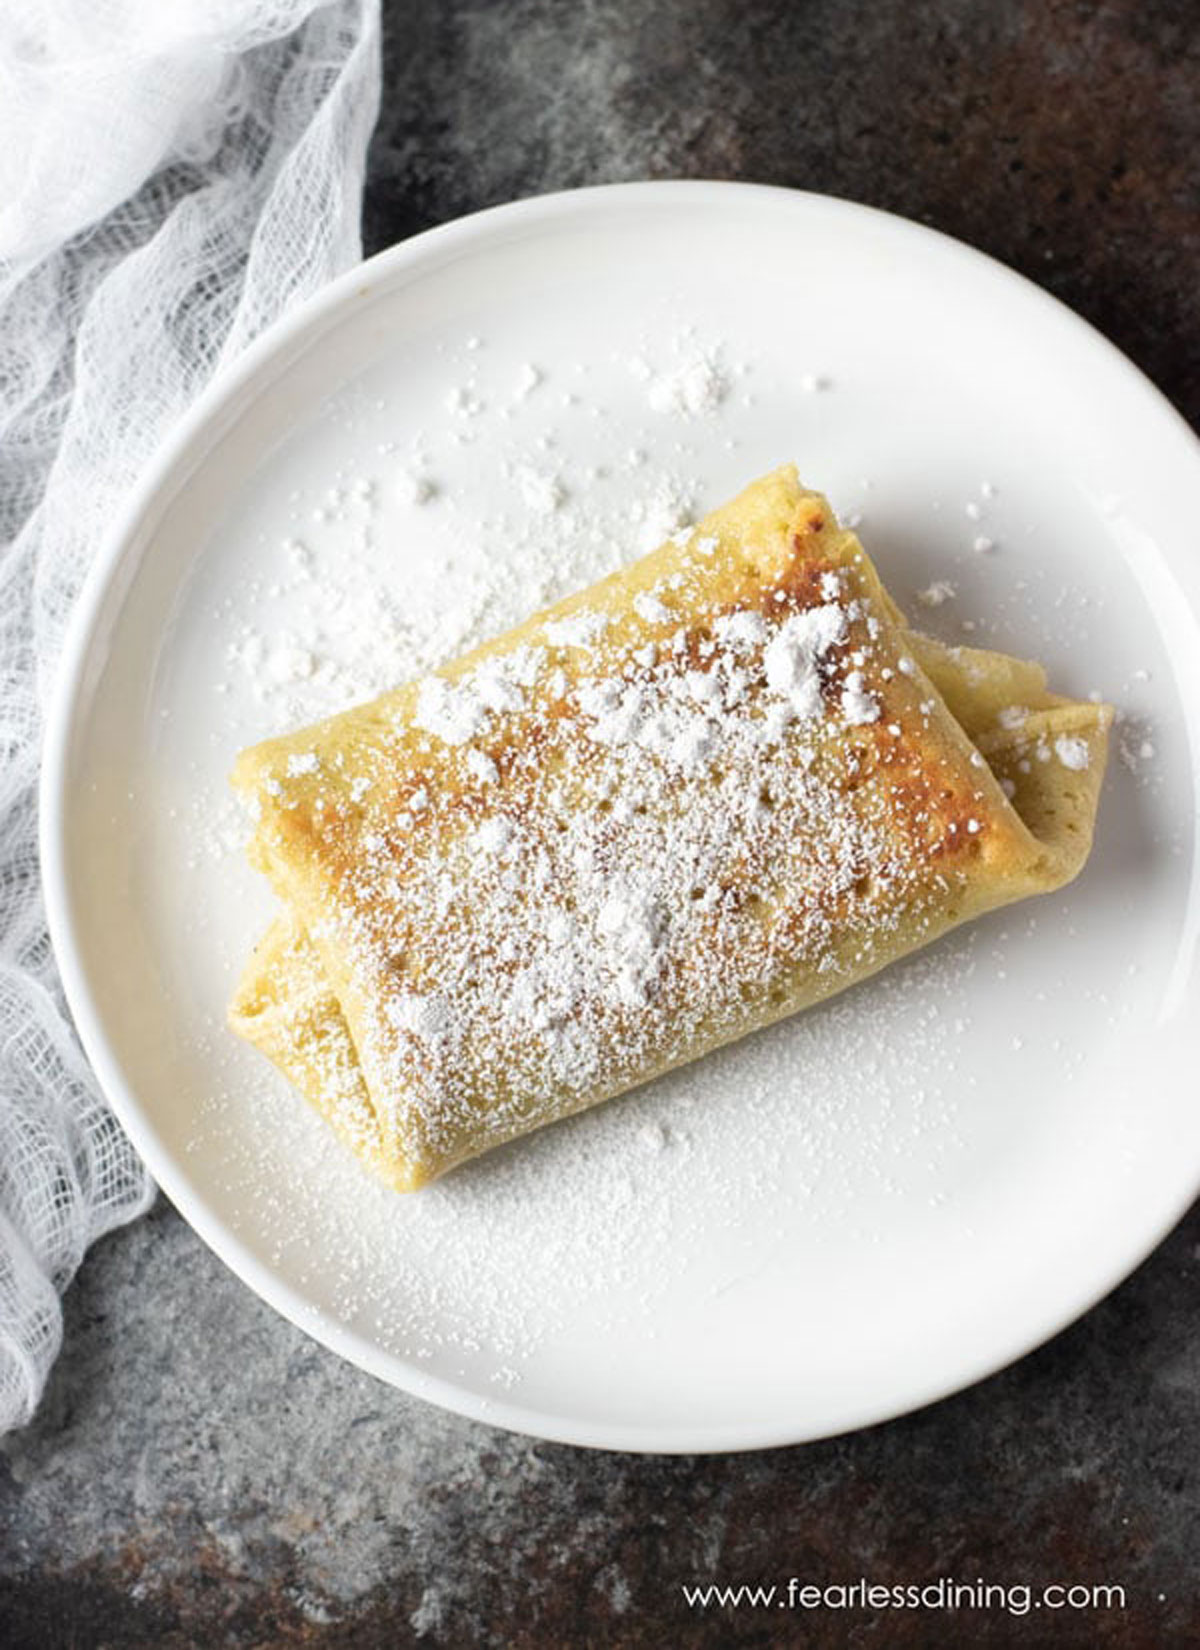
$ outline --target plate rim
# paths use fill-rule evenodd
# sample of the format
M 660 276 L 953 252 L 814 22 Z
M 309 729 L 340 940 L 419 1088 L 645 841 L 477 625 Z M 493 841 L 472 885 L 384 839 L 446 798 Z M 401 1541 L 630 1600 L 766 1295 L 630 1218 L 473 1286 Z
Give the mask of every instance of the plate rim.
M 1024 1326 L 1008 1352 L 992 1349 L 962 1360 L 941 1376 L 915 1380 L 887 1402 L 860 1401 L 828 1425 L 731 1423 L 677 1426 L 588 1421 L 483 1396 L 383 1349 L 329 1317 L 256 1257 L 159 1141 L 155 1127 L 108 1038 L 76 940 L 66 839 L 71 754 L 89 698 L 88 674 L 109 600 L 130 552 L 222 432 L 222 424 L 261 378 L 260 389 L 341 317 L 404 273 L 462 243 L 469 247 L 510 226 L 549 226 L 557 219 L 640 203 L 756 201 L 783 212 L 825 212 L 878 220 L 891 235 L 910 238 L 989 272 L 1040 304 L 1127 379 L 1193 462 L 1200 494 L 1200 439 L 1170 400 L 1127 355 L 1080 315 L 1028 277 L 948 234 L 894 213 L 836 196 L 772 185 L 720 180 L 671 179 L 600 185 L 540 194 L 477 211 L 411 236 L 347 270 L 280 317 L 216 374 L 159 446 L 124 498 L 88 569 L 66 628 L 44 725 L 38 792 L 40 871 L 48 927 L 68 1009 L 106 1101 L 155 1180 L 193 1230 L 244 1285 L 296 1327 L 344 1359 L 398 1389 L 473 1420 L 548 1441 L 636 1453 L 728 1453 L 815 1441 L 897 1418 L 962 1391 L 1024 1357 L 1082 1317 L 1136 1270 L 1172 1230 L 1200 1192 L 1200 1161 L 1192 1184 L 1089 1289 Z

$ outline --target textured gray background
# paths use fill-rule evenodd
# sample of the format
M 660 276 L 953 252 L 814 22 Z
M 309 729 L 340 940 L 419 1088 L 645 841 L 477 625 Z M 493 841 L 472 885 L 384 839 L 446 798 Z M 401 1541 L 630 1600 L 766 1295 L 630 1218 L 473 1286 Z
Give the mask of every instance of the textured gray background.
M 1181 1645 L 1200 1642 L 1194 1563 L 1200 1531 L 1200 1329 L 1196 1323 L 1200 1212 L 1194 1211 L 1136 1276 L 1082 1322 L 1015 1367 L 929 1411 L 847 1438 L 772 1454 L 675 1460 L 604 1456 L 513 1438 L 426 1408 L 349 1369 L 272 1315 L 219 1265 L 168 1207 L 107 1240 L 87 1262 L 67 1301 L 67 1342 L 41 1415 L 0 1454 L 0 1645 L 688 1646 Z M 389 5 L 385 95 L 365 209 L 369 251 L 471 209 L 542 190 L 637 177 L 729 177 L 801 186 L 887 207 L 955 234 L 1023 270 L 1091 319 L 1141 364 L 1194 423 L 1200 420 L 1200 9 L 1193 0 L 963 0 L 663 1 L 609 0 L 400 0 Z M 1124 1614 L 1042 1617 L 687 1615 L 677 1585 L 695 1579 L 844 1579 L 909 1580 L 936 1577 L 1123 1582 L 1130 1598 Z

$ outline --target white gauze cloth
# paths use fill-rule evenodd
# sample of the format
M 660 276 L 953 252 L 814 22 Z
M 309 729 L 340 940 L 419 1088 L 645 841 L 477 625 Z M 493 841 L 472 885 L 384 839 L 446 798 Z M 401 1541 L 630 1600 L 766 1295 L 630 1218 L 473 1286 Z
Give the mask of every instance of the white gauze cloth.
M 365 154 L 381 91 L 377 0 L 26 0 L 0 10 L 0 1432 L 31 1416 L 62 1338 L 60 1296 L 94 1238 L 147 1208 L 154 1187 L 98 1092 L 65 1010 L 44 923 L 36 846 L 36 783 L 43 718 L 73 600 L 118 504 L 167 431 L 207 382 L 277 315 L 361 257 L 359 221 Z

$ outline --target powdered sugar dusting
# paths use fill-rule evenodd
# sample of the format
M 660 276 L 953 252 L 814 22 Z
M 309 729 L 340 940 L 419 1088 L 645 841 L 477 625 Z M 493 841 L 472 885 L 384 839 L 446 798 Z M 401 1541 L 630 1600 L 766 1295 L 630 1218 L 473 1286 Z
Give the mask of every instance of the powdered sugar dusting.
M 714 413 L 728 393 L 727 379 L 717 359 L 707 352 L 695 351 L 678 365 L 665 372 L 651 375 L 647 388 L 647 402 L 657 412 L 700 416 Z
M 862 671 L 854 670 L 847 675 L 841 697 L 842 714 L 848 723 L 859 725 L 872 723 L 879 718 L 880 712 L 878 701 L 864 686 Z
M 1090 758 L 1089 748 L 1086 741 L 1079 737 L 1061 736 L 1054 741 L 1054 750 L 1063 766 L 1073 771 L 1084 771 L 1089 766 Z
M 420 685 L 417 704 L 413 720 L 417 726 L 431 733 L 449 745 L 462 745 L 480 731 L 486 722 L 488 711 L 483 699 L 471 683 L 452 685 L 439 676 L 426 678 Z
M 933 608 L 942 606 L 948 601 L 953 600 L 956 594 L 956 587 L 949 580 L 936 580 L 917 593 L 917 599 L 923 606 Z
M 906 735 L 898 720 L 876 734 L 882 673 L 893 646 L 874 612 L 835 563 L 799 561 L 784 580 L 729 612 L 706 609 L 708 561 L 689 557 L 686 539 L 653 587 L 607 613 L 588 605 L 542 626 L 548 646 L 570 650 L 571 674 L 528 645 L 494 654 L 468 671 L 422 680 L 410 721 L 461 758 L 417 761 L 430 812 L 396 822 L 393 803 L 345 826 L 359 834 L 357 854 L 341 847 L 322 922 L 323 942 L 336 942 L 363 1004 L 404 980 L 399 1010 L 355 1023 L 356 1049 L 373 1098 L 412 1161 L 437 1161 L 534 1126 L 572 1104 L 610 1093 L 778 1012 L 798 967 L 827 991 L 887 950 L 888 933 L 937 906 L 965 844 L 952 817 L 905 805 Z M 353 777 L 339 749 L 320 792 L 277 798 L 285 814 L 299 804 L 329 820 L 343 817 L 341 797 Z M 894 679 L 892 689 L 921 721 L 934 709 Z M 469 805 L 467 830 L 455 811 Z
M 661 476 L 635 508 L 634 515 L 638 530 L 635 536 L 635 547 L 643 553 L 651 551 L 674 534 L 688 525 L 692 509 L 691 491 L 683 485 Z
M 822 702 L 819 664 L 831 648 L 845 638 L 847 620 L 846 611 L 839 604 L 827 604 L 791 616 L 780 626 L 764 650 L 763 663 L 767 685 L 785 699 L 794 716 L 804 719 L 821 714 Z
M 583 610 L 561 619 L 549 622 L 542 629 L 548 643 L 556 647 L 590 649 L 602 634 L 606 626 L 604 615 L 594 611 Z
M 669 623 L 672 617 L 672 610 L 657 596 L 649 592 L 641 592 L 634 599 L 634 608 L 640 617 L 650 624 L 658 624 Z

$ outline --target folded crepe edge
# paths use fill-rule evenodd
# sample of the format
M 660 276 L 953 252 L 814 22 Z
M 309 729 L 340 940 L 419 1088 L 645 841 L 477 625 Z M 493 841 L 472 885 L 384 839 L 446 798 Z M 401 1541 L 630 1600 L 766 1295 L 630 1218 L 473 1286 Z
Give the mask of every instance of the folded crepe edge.
M 375 1175 L 397 1190 L 412 1190 L 422 1183 L 391 1143 L 386 1123 L 375 1107 L 358 1060 L 356 1048 L 339 999 L 331 985 L 321 957 L 300 920 L 288 909 L 272 923 L 256 946 L 242 974 L 227 1011 L 227 1025 L 269 1059 Z

